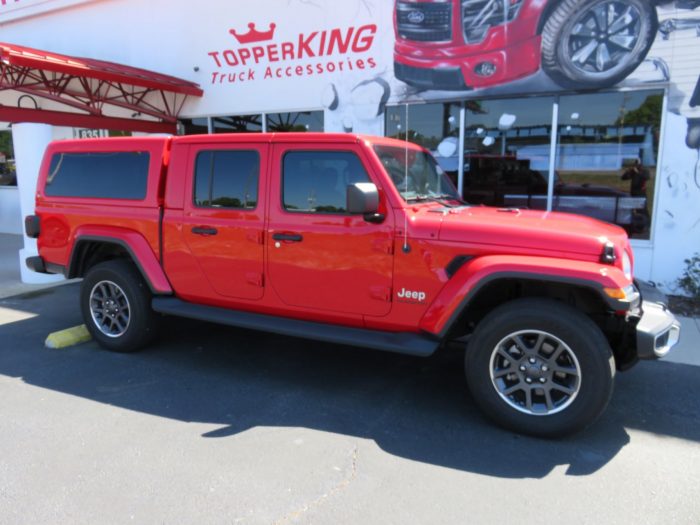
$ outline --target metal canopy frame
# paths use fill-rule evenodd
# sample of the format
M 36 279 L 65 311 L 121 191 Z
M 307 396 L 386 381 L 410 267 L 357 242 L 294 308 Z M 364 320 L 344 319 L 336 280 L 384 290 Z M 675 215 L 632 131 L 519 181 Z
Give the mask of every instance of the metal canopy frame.
M 78 111 L 49 111 L 40 109 L 36 103 L 34 108 L 21 107 L 19 98 L 18 107 L 0 106 L 0 121 L 13 122 L 42 122 L 48 124 L 116 130 L 172 133 L 176 131 L 177 118 L 188 96 L 202 96 L 203 92 L 197 84 L 174 77 L 146 70 L 100 60 L 71 57 L 11 44 L 0 43 L 0 91 L 13 90 L 25 95 L 52 101 Z M 104 115 L 104 110 L 108 105 L 133 112 L 132 118 L 117 118 Z M 142 115 L 149 116 L 151 120 L 134 118 Z

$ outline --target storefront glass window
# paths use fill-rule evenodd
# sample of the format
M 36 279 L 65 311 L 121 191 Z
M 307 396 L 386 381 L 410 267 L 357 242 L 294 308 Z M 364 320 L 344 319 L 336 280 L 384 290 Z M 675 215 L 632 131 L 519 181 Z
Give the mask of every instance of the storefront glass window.
M 555 210 L 576 212 L 621 225 L 632 238 L 649 239 L 663 99 L 663 91 L 640 91 L 567 96 L 560 99 L 557 160 L 556 164 L 557 184 L 553 206 Z
M 552 111 L 554 99 L 550 97 L 472 101 L 466 101 L 466 114 L 464 160 L 464 198 L 468 203 L 504 207 L 516 207 L 545 209 L 550 159 L 551 129 Z
M 0 131 L 0 186 L 17 186 L 12 137 L 11 131 Z
M 455 159 L 457 154 L 456 144 L 459 133 L 459 121 L 460 101 L 441 104 L 424 104 L 408 105 L 408 141 L 418 144 L 432 151 L 445 170 L 451 171 L 444 164 L 448 163 L 454 164 L 453 171 L 457 169 L 454 159 L 449 159 L 450 155 L 446 155 L 445 158 L 439 158 L 438 146 L 443 145 L 441 149 L 444 153 L 448 143 L 454 146 L 450 150 L 454 150 Z M 387 107 L 385 128 L 387 136 L 404 140 L 406 139 L 406 106 Z
M 590 216 L 622 226 L 632 238 L 649 239 L 664 92 L 659 90 L 561 96 L 559 101 L 552 209 Z M 465 101 L 464 186 L 463 199 L 472 204 L 545 210 L 547 205 L 554 97 Z M 406 127 L 406 106 L 388 107 L 386 113 L 386 136 L 409 140 L 431 150 L 441 166 L 457 184 L 458 159 L 459 111 L 461 101 L 441 104 L 417 104 L 408 106 L 408 131 Z
M 180 131 L 183 135 L 202 134 L 207 134 L 209 131 L 207 118 L 196 118 L 194 119 L 180 119 L 179 123 Z
M 266 115 L 268 132 L 324 132 L 324 115 L 323 111 L 308 111 L 306 112 L 278 113 L 271 113 Z
M 225 116 L 212 117 L 212 121 L 213 133 L 234 133 L 257 132 L 262 132 L 262 115 L 258 114 L 253 115 Z

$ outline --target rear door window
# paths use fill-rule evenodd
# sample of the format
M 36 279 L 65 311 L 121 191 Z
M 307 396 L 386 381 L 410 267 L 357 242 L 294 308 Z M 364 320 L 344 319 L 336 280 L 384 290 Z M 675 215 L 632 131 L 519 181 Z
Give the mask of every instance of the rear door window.
M 141 200 L 145 199 L 147 192 L 150 154 L 146 152 L 92 152 L 88 153 L 56 153 L 52 157 L 45 187 L 45 195 L 55 197 L 73 197 Z
M 260 167 L 260 157 L 258 151 L 247 151 L 210 150 L 199 152 L 196 159 L 195 176 L 194 204 L 199 207 L 225 208 L 236 209 L 255 209 L 258 201 L 258 190 Z

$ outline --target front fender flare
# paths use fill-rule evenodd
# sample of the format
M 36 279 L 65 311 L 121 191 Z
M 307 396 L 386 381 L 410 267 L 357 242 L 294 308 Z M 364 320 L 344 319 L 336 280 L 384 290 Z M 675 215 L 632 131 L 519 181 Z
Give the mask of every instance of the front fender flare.
M 499 279 L 516 279 L 545 282 L 565 283 L 594 290 L 613 311 L 628 310 L 629 303 L 610 298 L 604 293 L 603 288 L 624 288 L 630 284 L 621 270 L 615 267 L 599 263 L 566 259 L 522 256 L 485 256 L 474 259 L 460 268 L 430 305 L 420 322 L 420 328 L 424 331 L 444 338 L 457 319 L 483 287 Z

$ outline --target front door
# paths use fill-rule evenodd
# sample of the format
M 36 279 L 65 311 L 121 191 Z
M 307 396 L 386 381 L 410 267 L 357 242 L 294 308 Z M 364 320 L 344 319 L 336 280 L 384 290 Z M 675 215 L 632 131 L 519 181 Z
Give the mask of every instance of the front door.
M 311 147 L 287 144 L 274 145 L 272 157 L 270 199 L 269 220 L 266 237 L 268 245 L 268 273 L 272 288 L 285 304 L 323 311 L 376 316 L 386 315 L 391 308 L 393 218 L 388 213 L 385 221 L 379 225 L 366 222 L 362 215 L 351 215 L 346 212 L 346 185 L 358 182 L 373 182 L 363 160 L 362 151 L 349 146 L 315 145 Z

